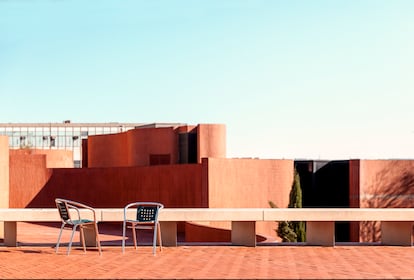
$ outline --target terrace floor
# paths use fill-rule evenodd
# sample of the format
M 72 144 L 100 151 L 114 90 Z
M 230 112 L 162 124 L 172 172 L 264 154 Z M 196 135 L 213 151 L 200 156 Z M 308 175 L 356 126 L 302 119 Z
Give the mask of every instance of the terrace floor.
M 127 247 L 125 254 L 121 253 L 121 245 L 120 229 L 103 225 L 99 228 L 103 246 L 103 251 L 101 257 L 95 248 L 89 248 L 85 254 L 75 241 L 70 256 L 66 255 L 66 243 L 56 255 L 54 248 L 59 229 L 55 226 L 24 223 L 18 223 L 19 247 L 12 248 L 0 245 L 0 279 L 6 279 L 151 279 L 414 279 L 414 247 L 384 246 L 377 244 L 338 244 L 334 247 L 306 246 L 276 243 L 269 243 L 255 247 L 230 246 L 226 244 L 190 244 L 182 243 L 177 247 L 166 247 L 154 257 L 147 237 L 143 236 L 143 243 L 136 251 L 131 247 Z M 70 238 L 67 230 L 61 240 L 65 242 Z

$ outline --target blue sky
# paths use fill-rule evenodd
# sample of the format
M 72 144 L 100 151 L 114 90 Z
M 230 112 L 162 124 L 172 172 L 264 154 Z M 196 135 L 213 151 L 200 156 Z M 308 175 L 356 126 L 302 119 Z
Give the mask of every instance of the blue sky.
M 223 123 L 227 128 L 227 157 L 291 158 L 300 159 L 365 159 L 414 158 L 414 1 L 348 0 L 307 1 L 189 0 L 114 1 L 46 0 L 0 0 L 0 122 L 60 122 L 69 119 L 73 122 L 140 122 Z

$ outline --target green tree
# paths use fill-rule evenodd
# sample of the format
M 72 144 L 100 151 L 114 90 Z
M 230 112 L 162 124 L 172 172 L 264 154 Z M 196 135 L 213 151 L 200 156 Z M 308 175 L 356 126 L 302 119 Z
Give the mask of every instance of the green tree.
M 302 208 L 302 192 L 300 182 L 300 178 L 299 173 L 298 173 L 295 168 L 294 179 L 290 193 L 289 208 Z M 305 223 L 302 221 L 292 221 L 291 224 L 292 229 L 295 233 L 297 236 L 297 240 L 298 242 L 302 242 L 306 241 L 306 236 Z
M 302 221 L 279 221 L 278 227 L 276 231 L 277 235 L 281 238 L 283 242 L 302 242 L 306 241 L 306 236 L 305 223 Z M 294 178 L 290 194 L 288 208 L 302 208 L 302 192 L 300 184 L 300 178 L 298 173 L 295 168 Z M 269 205 L 273 208 L 277 208 L 277 205 L 271 201 L 269 201 Z

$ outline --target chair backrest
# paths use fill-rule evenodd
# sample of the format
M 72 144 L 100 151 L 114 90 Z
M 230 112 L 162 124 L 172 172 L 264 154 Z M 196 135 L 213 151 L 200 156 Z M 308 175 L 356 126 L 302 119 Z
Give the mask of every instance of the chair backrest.
M 55 201 L 57 208 L 58 208 L 61 219 L 65 222 L 70 222 L 72 219 L 70 210 L 72 210 L 72 214 L 75 214 L 76 218 L 75 219 L 81 220 L 81 216 L 80 209 L 85 209 L 90 210 L 93 215 L 93 220 L 96 221 L 96 214 L 95 209 L 91 207 L 81 203 L 65 199 L 57 198 L 56 197 Z
M 69 209 L 66 201 L 62 199 L 55 199 L 55 202 L 59 212 L 61 219 L 66 222 L 67 221 L 71 219 L 70 216 Z
M 136 217 L 136 221 L 141 222 L 155 222 L 158 220 L 158 216 L 159 210 L 163 208 L 163 204 L 155 202 L 135 202 L 129 204 L 124 208 L 125 212 L 125 219 L 126 217 L 126 210 L 131 207 L 135 207 L 137 208 Z
M 137 215 L 136 220 L 140 222 L 152 222 L 156 221 L 157 214 L 158 210 L 158 207 L 156 206 L 139 206 L 137 209 Z

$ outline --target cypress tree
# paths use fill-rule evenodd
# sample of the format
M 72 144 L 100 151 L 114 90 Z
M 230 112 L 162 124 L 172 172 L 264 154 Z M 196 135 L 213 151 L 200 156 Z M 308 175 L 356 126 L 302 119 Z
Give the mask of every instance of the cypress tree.
M 305 223 L 302 221 L 279 221 L 278 227 L 276 231 L 277 235 L 281 238 L 283 242 L 302 242 L 306 241 L 306 236 Z M 302 193 L 300 183 L 300 178 L 298 173 L 295 168 L 294 178 L 292 186 L 289 197 L 289 201 L 288 208 L 302 208 Z M 273 208 L 277 208 L 277 205 L 271 201 L 269 201 L 269 205 Z
M 290 193 L 289 208 L 302 208 L 302 192 L 300 182 L 300 178 L 299 173 L 298 173 L 295 168 L 294 179 L 291 191 Z M 306 241 L 306 237 L 305 224 L 303 221 L 293 221 L 289 223 L 291 223 L 292 229 L 296 234 L 298 242 L 302 242 Z

